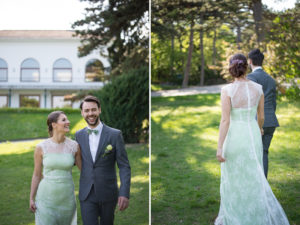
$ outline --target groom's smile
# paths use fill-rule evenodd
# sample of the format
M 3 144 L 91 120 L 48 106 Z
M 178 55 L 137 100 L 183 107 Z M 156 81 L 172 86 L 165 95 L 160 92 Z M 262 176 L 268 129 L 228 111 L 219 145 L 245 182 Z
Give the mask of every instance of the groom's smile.
M 99 123 L 100 121 L 99 116 L 101 112 L 101 108 L 98 108 L 98 105 L 96 103 L 92 102 L 84 102 L 82 106 L 82 112 L 81 110 L 82 115 L 90 127 L 92 128 L 96 127 Z

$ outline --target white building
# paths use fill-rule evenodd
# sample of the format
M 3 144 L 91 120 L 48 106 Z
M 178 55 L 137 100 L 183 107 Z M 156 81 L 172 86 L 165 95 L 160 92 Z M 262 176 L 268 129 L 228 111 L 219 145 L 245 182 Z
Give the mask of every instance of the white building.
M 110 66 L 107 58 L 100 56 L 99 52 L 94 52 L 87 56 L 78 58 L 78 48 L 80 45 L 80 39 L 73 36 L 74 32 L 70 31 L 54 30 L 0 30 L 0 107 L 14 107 L 33 106 L 43 108 L 51 108 L 67 106 L 77 108 L 79 103 L 78 102 L 64 101 L 64 96 L 72 94 L 82 90 L 100 89 L 103 85 L 100 78 L 106 74 Z

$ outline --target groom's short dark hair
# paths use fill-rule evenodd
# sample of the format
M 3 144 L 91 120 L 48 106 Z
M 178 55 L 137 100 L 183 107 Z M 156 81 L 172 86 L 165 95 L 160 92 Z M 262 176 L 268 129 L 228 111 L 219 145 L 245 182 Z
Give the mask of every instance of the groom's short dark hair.
M 82 110 L 83 103 L 86 102 L 95 102 L 97 105 L 99 109 L 100 107 L 100 100 L 96 97 L 91 95 L 87 95 L 89 96 L 86 96 L 83 100 L 80 105 L 80 109 Z
M 251 51 L 250 51 L 248 55 L 248 58 L 252 60 L 252 64 L 255 66 L 262 66 L 263 60 L 264 60 L 264 56 L 263 53 L 261 53 L 259 49 L 255 49 Z

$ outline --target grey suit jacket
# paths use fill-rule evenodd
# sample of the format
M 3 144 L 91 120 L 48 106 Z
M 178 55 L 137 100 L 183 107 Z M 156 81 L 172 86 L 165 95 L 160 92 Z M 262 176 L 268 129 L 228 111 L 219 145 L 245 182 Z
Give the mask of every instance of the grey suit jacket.
M 118 196 L 123 196 L 129 198 L 130 189 L 131 171 L 121 131 L 110 127 L 103 124 L 103 126 L 98 148 L 96 155 L 95 162 L 93 162 L 90 150 L 89 141 L 89 137 L 87 131 L 87 127 L 76 132 L 75 137 L 76 140 L 80 146 L 82 159 L 82 167 L 80 177 L 79 198 L 82 202 L 86 199 L 91 189 L 93 184 L 97 197 L 99 201 L 112 201 L 117 200 Z M 119 191 L 118 189 L 116 171 L 116 162 L 119 168 L 119 174 L 121 183 Z M 104 156 L 103 155 L 108 144 L 113 146 L 112 151 Z
M 264 71 L 262 69 L 258 69 L 248 75 L 247 78 L 261 85 L 262 85 L 263 89 L 264 97 L 264 109 L 265 119 L 263 127 L 278 127 L 279 125 L 275 112 L 276 110 L 276 83 L 274 79 Z

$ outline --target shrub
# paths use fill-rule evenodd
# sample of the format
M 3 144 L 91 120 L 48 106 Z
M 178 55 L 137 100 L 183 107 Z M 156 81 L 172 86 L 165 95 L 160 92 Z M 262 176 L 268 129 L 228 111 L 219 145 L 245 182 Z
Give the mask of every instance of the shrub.
M 65 108 L 49 108 L 51 109 L 45 108 L 37 108 L 25 107 L 21 107 L 19 108 L 0 108 L 0 113 L 49 113 L 53 111 L 59 110 L 63 111 L 67 114 L 72 113 L 76 113 L 80 114 L 80 110 L 79 109 Z
M 143 67 L 142 68 L 133 70 L 125 74 L 123 74 L 113 79 L 112 82 L 104 86 L 101 90 L 89 92 L 100 99 L 102 112 L 101 119 L 104 123 L 110 126 L 121 130 L 126 143 L 137 143 L 144 139 L 147 141 L 148 137 L 149 109 L 149 86 L 148 69 Z
M 286 90 L 286 97 L 291 100 L 294 100 L 299 101 L 300 99 L 300 88 L 296 85 L 294 85 L 292 86 Z

